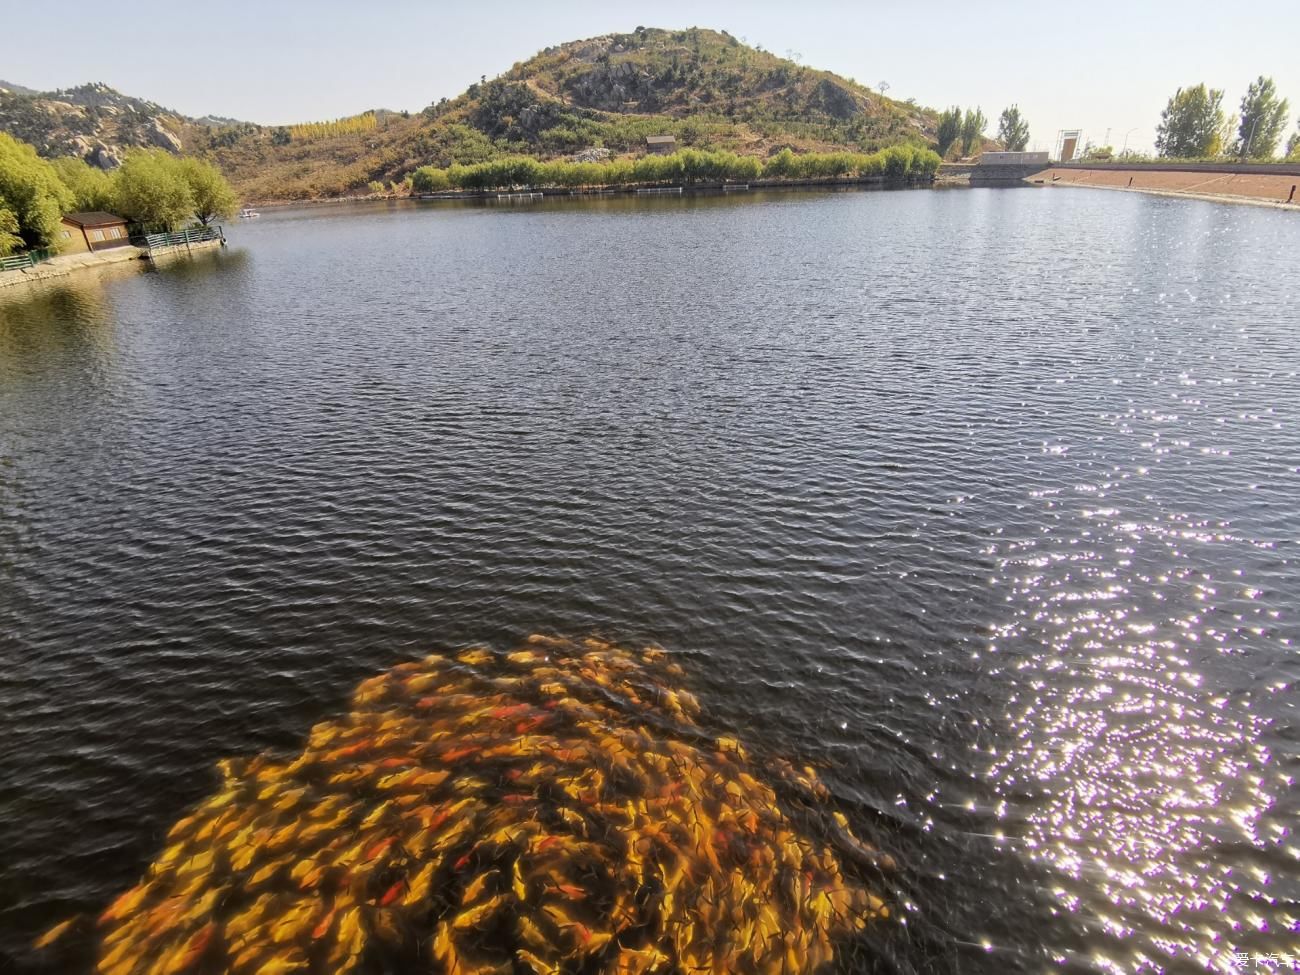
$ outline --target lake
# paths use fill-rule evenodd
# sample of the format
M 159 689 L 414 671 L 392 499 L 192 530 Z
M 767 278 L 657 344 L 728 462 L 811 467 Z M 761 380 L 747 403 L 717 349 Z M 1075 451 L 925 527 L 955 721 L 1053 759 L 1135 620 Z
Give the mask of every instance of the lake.
M 26 947 L 54 922 L 101 910 L 144 875 L 172 825 L 219 786 L 218 760 L 299 753 L 313 726 L 344 714 L 360 683 L 399 664 L 477 644 L 508 651 L 532 632 L 662 646 L 700 702 L 700 727 L 815 772 L 856 835 L 897 862 L 845 868 L 894 910 L 839 941 L 835 966 L 849 972 L 1250 971 L 1257 952 L 1300 957 L 1296 599 L 1300 589 L 1300 336 L 1296 332 L 1300 222 L 1291 213 L 1121 193 L 1030 188 L 880 192 L 794 192 L 492 204 L 382 204 L 286 210 L 228 228 L 229 248 L 145 273 L 118 272 L 0 298 L 0 954 L 26 970 L 64 970 Z M 86 964 L 93 938 L 86 923 L 72 934 L 59 965 Z

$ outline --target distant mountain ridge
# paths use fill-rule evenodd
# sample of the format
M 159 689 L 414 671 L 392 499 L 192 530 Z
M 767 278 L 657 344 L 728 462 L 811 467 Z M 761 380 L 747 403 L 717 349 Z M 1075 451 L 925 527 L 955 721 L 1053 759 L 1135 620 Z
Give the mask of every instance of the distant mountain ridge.
M 17 94 L 22 95 L 36 95 L 41 94 L 34 90 L 0 79 L 0 92 Z
M 108 168 L 133 146 L 150 146 L 207 157 L 218 163 L 248 200 L 297 199 L 345 195 L 374 184 L 400 180 L 421 165 L 469 164 L 512 153 L 554 159 L 601 147 L 616 155 L 642 152 L 648 135 L 673 134 L 679 144 L 766 156 L 788 147 L 796 151 L 871 150 L 899 142 L 932 144 L 938 119 L 935 111 L 892 99 L 855 81 L 745 44 L 724 31 L 697 28 L 670 30 L 643 27 L 626 34 L 609 34 L 549 47 L 494 79 L 474 84 L 454 99 L 443 99 L 419 113 L 376 111 L 331 122 L 272 127 L 209 116 L 197 120 L 98 83 L 46 94 L 0 84 L 0 128 L 34 144 L 43 155 L 76 155 Z

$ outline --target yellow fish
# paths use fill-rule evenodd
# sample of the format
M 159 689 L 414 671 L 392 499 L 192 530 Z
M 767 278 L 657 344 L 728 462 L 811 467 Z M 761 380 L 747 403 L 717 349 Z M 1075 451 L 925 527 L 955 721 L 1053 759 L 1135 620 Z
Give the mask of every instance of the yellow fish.
M 78 919 L 76 916 L 53 926 L 34 941 L 32 946 L 34 950 L 41 950 L 46 948 L 57 941 L 71 929 Z
M 478 905 L 471 907 L 457 916 L 452 923 L 452 927 L 457 930 L 473 927 L 492 915 L 504 902 L 504 895 L 498 895 Z

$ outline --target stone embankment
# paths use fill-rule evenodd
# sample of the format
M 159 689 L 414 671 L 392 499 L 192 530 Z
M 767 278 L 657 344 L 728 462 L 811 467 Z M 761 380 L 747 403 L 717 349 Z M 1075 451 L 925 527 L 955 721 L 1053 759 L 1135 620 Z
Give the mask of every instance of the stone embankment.
M 91 270 L 134 262 L 148 261 L 167 254 L 208 249 L 222 246 L 225 240 L 219 239 L 189 244 L 153 249 L 131 245 L 118 247 L 91 253 L 83 253 L 60 255 L 30 267 L 0 272 L 0 290 L 22 285 L 51 280 Z
M 1043 168 L 1041 164 L 988 165 L 977 162 L 963 163 L 946 163 L 941 164 L 935 183 L 944 184 L 996 185 L 1015 185 L 1035 175 Z
M 1300 164 L 1231 164 L 1179 163 L 1153 164 L 1097 163 L 1088 165 L 1074 164 L 1046 168 L 1029 176 L 1030 183 L 1055 186 L 1072 186 L 1131 191 L 1225 202 L 1238 202 L 1300 210 Z

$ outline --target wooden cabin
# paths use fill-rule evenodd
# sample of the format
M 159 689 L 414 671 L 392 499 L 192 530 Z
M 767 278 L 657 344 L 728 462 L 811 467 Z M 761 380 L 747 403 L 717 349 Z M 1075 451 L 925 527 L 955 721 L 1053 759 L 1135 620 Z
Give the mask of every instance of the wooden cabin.
M 670 154 L 676 151 L 677 147 L 677 143 L 675 137 L 671 135 L 654 135 L 646 137 L 646 148 L 648 153 L 657 154 Z
M 71 213 L 63 216 L 60 249 L 66 253 L 77 253 L 92 252 L 129 244 L 126 219 L 110 213 L 99 211 Z

